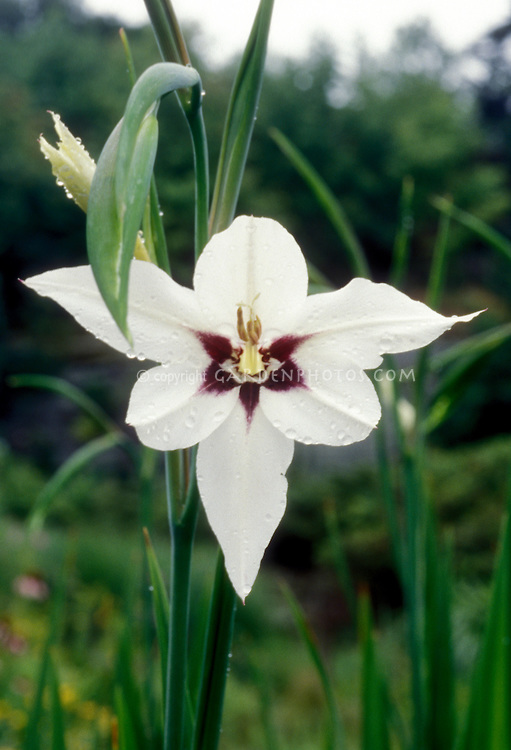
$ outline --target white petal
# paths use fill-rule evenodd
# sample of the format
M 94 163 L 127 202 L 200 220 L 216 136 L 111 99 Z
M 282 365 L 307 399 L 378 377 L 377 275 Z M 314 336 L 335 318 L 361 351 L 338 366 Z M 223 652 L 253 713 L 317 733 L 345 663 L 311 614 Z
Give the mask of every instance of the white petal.
M 199 490 L 209 522 L 221 546 L 225 559 L 226 570 L 238 595 L 243 599 L 250 591 L 257 574 L 263 554 L 284 513 L 286 500 L 287 482 L 284 476 L 292 458 L 294 444 L 271 426 L 260 409 L 256 408 L 249 428 L 243 408 L 239 402 L 221 427 L 199 445 L 197 460 L 197 474 Z
M 210 322 L 212 329 L 229 336 L 236 336 L 236 311 L 240 304 L 251 305 L 261 321 L 263 330 L 263 343 L 268 339 L 287 332 L 306 298 L 308 278 L 305 260 L 294 238 L 275 220 L 242 216 L 237 218 L 228 229 L 214 236 L 207 245 L 197 263 L 194 279 L 194 285 L 204 314 Z
M 479 314 L 445 317 L 432 310 L 423 303 L 413 300 L 387 284 L 376 284 L 366 279 L 355 278 L 343 289 L 334 292 L 314 295 L 307 298 L 302 315 L 294 332 L 300 334 L 312 334 L 323 337 L 325 350 L 338 351 L 345 357 L 365 369 L 377 367 L 382 361 L 381 354 L 404 352 L 425 346 L 458 322 L 467 322 Z
M 367 375 L 360 367 L 339 356 L 338 352 L 330 350 L 328 359 L 322 347 L 322 337 L 311 337 L 300 346 L 295 357 L 305 387 L 291 387 L 285 391 L 264 387 L 260 388 L 260 402 L 262 410 L 273 425 L 288 437 L 306 443 L 317 443 L 335 446 L 346 445 L 365 439 L 379 421 L 381 414 L 380 404 L 374 387 Z
M 163 271 L 151 263 L 134 260 L 131 265 L 128 304 L 128 326 L 134 339 L 133 355 L 161 362 L 174 361 L 180 362 L 193 361 L 201 355 L 202 347 L 191 329 L 204 327 L 199 308 L 193 291 L 177 284 Z M 29 278 L 24 283 L 43 296 L 49 297 L 66 309 L 87 330 L 112 347 L 124 353 L 129 353 L 131 348 L 111 316 L 99 292 L 90 265 L 71 268 L 62 268 Z
M 201 390 L 203 370 L 185 366 L 174 365 L 157 367 L 141 372 L 131 394 L 126 421 L 134 427 L 141 442 L 149 447 L 159 450 L 171 450 L 188 447 L 195 444 L 212 433 L 227 418 L 237 402 L 239 389 L 235 388 L 214 394 L 206 390 Z M 207 365 L 208 358 L 204 354 Z

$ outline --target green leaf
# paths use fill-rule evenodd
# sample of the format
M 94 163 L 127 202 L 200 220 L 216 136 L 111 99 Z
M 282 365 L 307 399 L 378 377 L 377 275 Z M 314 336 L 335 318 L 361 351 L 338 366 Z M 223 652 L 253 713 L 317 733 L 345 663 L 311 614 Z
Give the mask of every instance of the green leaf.
M 488 618 L 477 663 L 474 671 L 471 688 L 470 703 L 463 732 L 455 750 L 500 750 L 511 747 L 511 558 L 511 490 L 508 497 L 508 512 L 495 574 Z
M 134 646 L 127 626 L 121 638 L 117 662 L 116 685 L 117 689 L 116 696 L 116 705 L 119 724 L 119 750 L 138 750 L 147 747 L 147 739 L 144 726 L 140 686 L 133 676 Z
M 435 208 L 447 215 L 451 217 L 465 227 L 499 251 L 509 260 L 511 260 L 511 242 L 501 234 L 480 219 L 454 206 L 451 201 L 441 197 L 435 197 L 432 202 Z
M 211 600 L 203 661 L 202 675 L 197 704 L 195 732 L 192 746 L 193 750 L 216 750 L 219 742 L 224 698 L 237 598 L 226 572 L 223 555 L 219 551 L 214 586 Z
M 232 90 L 224 128 L 210 216 L 210 233 L 214 234 L 228 227 L 233 220 L 250 144 L 261 90 L 273 5 L 273 0 L 261 0 Z
M 45 486 L 37 498 L 29 518 L 29 525 L 32 530 L 40 529 L 53 501 L 69 481 L 82 471 L 86 465 L 103 452 L 124 442 L 127 438 L 121 433 L 111 433 L 91 441 L 79 449 L 61 466 Z
M 369 598 L 366 593 L 359 598 L 359 626 L 361 637 L 363 657 L 362 694 L 362 750 L 390 750 L 388 691 L 377 664 L 372 629 L 372 619 Z
M 118 724 L 118 750 L 141 750 L 138 744 L 129 709 L 121 689 L 117 688 L 115 692 L 115 696 L 114 700 Z
M 51 391 L 60 395 L 74 403 L 79 407 L 95 421 L 100 428 L 106 432 L 117 431 L 117 426 L 104 410 L 82 390 L 62 379 L 56 377 L 44 375 L 20 374 L 10 377 L 7 383 L 13 387 L 18 387 L 39 388 Z
M 363 249 L 340 203 L 322 178 L 298 149 L 277 129 L 271 128 L 270 135 L 304 180 L 317 200 L 338 236 L 347 254 L 353 273 L 357 276 L 370 278 L 370 273 Z
M 168 660 L 169 609 L 169 601 L 160 567 L 147 529 L 143 529 L 153 600 L 154 612 L 157 636 L 159 645 L 162 676 L 162 690 L 164 695 L 167 687 L 166 682 L 166 672 Z
M 159 63 L 144 71 L 133 88 L 127 103 L 124 117 L 111 134 L 100 156 L 92 182 L 87 215 L 87 242 L 89 258 L 98 287 L 108 308 L 123 334 L 130 340 L 130 335 L 127 325 L 127 296 L 129 271 L 138 231 L 141 224 L 149 191 L 157 144 L 158 128 L 155 114 L 161 97 L 175 90 L 200 85 L 200 77 L 194 69 L 171 63 Z
M 345 746 L 342 727 L 338 711 L 334 688 L 319 649 L 316 637 L 309 625 L 301 608 L 290 588 L 286 585 L 281 585 L 282 589 L 291 611 L 297 629 L 309 653 L 322 687 L 328 710 L 328 721 L 325 742 L 325 750 L 338 750 Z
M 392 260 L 392 264 L 390 276 L 390 283 L 398 289 L 401 285 L 408 267 L 409 257 L 410 243 L 413 232 L 414 219 L 412 211 L 412 206 L 414 194 L 414 182 L 412 177 L 406 176 L 403 180 L 400 200 L 398 228 L 396 234 L 393 249 Z
M 446 370 L 440 377 L 432 398 L 431 404 L 425 424 L 425 430 L 431 431 L 438 427 L 449 415 L 479 372 L 486 366 L 488 360 L 495 350 L 511 336 L 511 324 L 506 324 L 486 332 L 473 336 L 432 358 L 431 365 L 432 371 Z
M 50 655 L 48 666 L 48 671 L 50 691 L 50 704 L 52 735 L 52 741 L 51 750 L 66 750 L 64 723 L 64 719 L 59 690 L 59 682 L 58 677 L 53 660 Z
M 451 596 L 450 577 L 445 554 L 438 543 L 431 513 L 429 513 L 426 522 L 425 604 L 424 608 L 425 628 L 425 703 L 426 707 L 425 726 L 426 739 L 425 746 L 437 750 L 452 750 L 455 733 L 455 679 L 450 606 Z
M 325 523 L 330 552 L 337 577 L 340 587 L 346 599 L 351 616 L 356 619 L 356 597 L 355 588 L 347 560 L 341 536 L 339 519 L 336 506 L 334 501 L 330 499 L 324 503 L 323 507 Z
M 21 750 L 39 750 L 42 746 L 39 724 L 44 710 L 44 698 L 45 688 L 49 682 L 51 691 L 51 670 L 51 650 L 56 642 L 63 622 L 62 614 L 64 606 L 66 577 L 63 573 L 59 578 L 56 591 L 52 603 L 49 631 L 42 656 L 40 669 L 33 703 L 29 712 L 27 725 Z M 59 732 L 58 726 L 54 731 L 54 742 L 58 742 Z M 63 563 L 59 569 L 65 570 Z

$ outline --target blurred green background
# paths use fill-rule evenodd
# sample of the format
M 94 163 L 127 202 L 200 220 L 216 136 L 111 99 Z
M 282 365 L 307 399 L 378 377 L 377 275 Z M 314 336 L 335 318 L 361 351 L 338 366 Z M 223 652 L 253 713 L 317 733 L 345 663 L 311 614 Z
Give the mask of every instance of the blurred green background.
M 96 400 L 136 444 L 123 417 L 137 368 L 85 334 L 55 306 L 27 292 L 17 280 L 57 266 L 86 263 L 84 216 L 57 186 L 36 142 L 40 133 L 54 143 L 49 110 L 57 112 L 94 158 L 122 114 L 130 86 L 117 24 L 85 15 L 78 5 L 64 0 L 2 0 L 0 7 L 0 735 L 0 750 L 16 748 L 26 721 L 53 596 L 63 585 L 66 595 L 58 655 L 66 714 L 73 749 L 107 747 L 118 640 L 127 620 L 140 626 L 139 592 L 143 588 L 139 488 L 130 455 L 118 448 L 107 452 L 73 480 L 55 502 L 43 533 L 29 536 L 23 523 L 41 488 L 68 456 L 98 434 L 97 424 L 74 405 L 56 394 L 12 386 L 12 375 L 41 372 L 66 379 Z M 414 180 L 412 257 L 405 291 L 422 299 L 440 218 L 430 199 L 439 194 L 511 237 L 511 71 L 505 55 L 511 27 L 507 23 L 461 55 L 445 50 L 426 23 L 402 29 L 389 53 L 377 58 L 363 50 L 348 72 L 329 45 L 318 42 L 303 61 L 273 60 L 267 71 L 238 212 L 273 216 L 294 234 L 306 255 L 336 288 L 349 281 L 350 271 L 336 237 L 309 191 L 269 136 L 269 128 L 278 127 L 309 159 L 341 202 L 367 252 L 375 280 L 388 280 L 403 179 Z M 333 506 L 354 585 L 369 588 L 376 611 L 384 662 L 398 696 L 403 687 L 401 592 L 393 567 L 371 443 L 340 450 L 299 448 L 291 471 L 288 512 L 266 555 L 260 580 L 239 615 L 222 747 L 260 748 L 268 695 L 283 748 L 313 748 L 321 720 L 320 691 L 279 589 L 280 578 L 291 582 L 327 653 L 339 690 L 348 739 L 357 734 L 359 658 L 348 601 L 336 580 L 329 511 Z M 462 682 L 471 667 L 487 601 L 487 588 L 502 514 L 511 443 L 511 346 L 506 342 L 480 364 L 447 420 L 431 435 L 430 490 L 451 549 L 456 582 L 455 623 L 456 661 Z M 461 226 L 452 226 L 448 281 L 441 312 L 452 314 L 488 308 L 472 329 L 483 331 L 510 320 L 511 262 Z M 174 275 L 181 283 L 190 283 L 193 240 L 193 168 L 188 133 L 174 99 L 162 102 L 157 178 Z M 192 59 L 203 75 L 205 120 L 214 167 L 236 64 L 210 69 L 203 63 L 197 30 L 187 30 Z M 196 569 L 196 606 L 198 612 L 211 578 L 211 535 L 201 518 Z M 150 522 L 164 569 L 169 554 L 161 476 L 154 495 Z M 138 72 L 159 58 L 150 28 L 128 32 Z

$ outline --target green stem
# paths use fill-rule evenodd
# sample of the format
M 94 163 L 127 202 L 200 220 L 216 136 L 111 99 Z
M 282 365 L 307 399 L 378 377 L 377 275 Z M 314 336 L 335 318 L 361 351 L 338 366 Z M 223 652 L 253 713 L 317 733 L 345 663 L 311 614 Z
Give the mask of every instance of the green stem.
M 193 464 L 184 503 L 172 493 L 173 484 L 171 454 L 166 454 L 167 500 L 172 543 L 171 551 L 169 641 L 167 672 L 167 684 L 165 700 L 164 750 L 179 750 L 183 748 L 187 677 L 190 585 L 191 562 L 198 507 L 198 497 L 195 481 L 195 473 Z
M 186 113 L 191 135 L 193 146 L 195 170 L 195 254 L 196 260 L 209 240 L 208 222 L 209 218 L 209 170 L 207 140 L 202 110 L 200 103 L 194 109 Z M 202 98 L 202 90 L 193 92 Z
M 226 681 L 230 654 L 237 598 L 226 572 L 223 555 L 219 551 L 214 586 L 210 607 L 204 654 L 202 674 L 197 706 L 194 740 L 192 746 L 193 750 L 216 750 L 219 741 Z
M 414 713 L 413 718 L 413 750 L 424 750 L 424 721 L 425 709 L 424 686 L 424 649 L 423 630 L 424 608 L 424 495 L 422 479 L 422 450 L 419 455 L 420 462 L 414 452 L 414 447 L 421 445 L 418 440 L 412 448 L 407 440 L 400 421 L 397 406 L 397 395 L 394 382 L 394 391 L 391 405 L 398 446 L 403 482 L 403 491 L 405 503 L 405 538 L 401 555 L 402 581 L 407 617 L 407 629 L 409 656 L 411 665 L 412 692 Z

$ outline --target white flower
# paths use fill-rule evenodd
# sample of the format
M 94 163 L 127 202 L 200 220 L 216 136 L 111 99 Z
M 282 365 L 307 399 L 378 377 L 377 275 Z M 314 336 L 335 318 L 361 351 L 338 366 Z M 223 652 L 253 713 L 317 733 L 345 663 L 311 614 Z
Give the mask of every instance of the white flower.
M 307 272 L 304 257 L 292 236 L 272 219 L 240 217 L 229 228 L 211 239 L 195 266 L 194 291 L 179 285 L 155 265 L 134 260 L 130 271 L 128 322 L 133 341 L 132 350 L 112 319 L 96 287 L 90 267 L 66 268 L 48 272 L 27 280 L 27 286 L 63 305 L 81 325 L 120 352 L 161 363 L 142 373 L 132 391 L 127 418 L 144 444 L 163 451 L 199 444 L 197 460 L 198 486 L 208 519 L 224 553 L 227 571 L 238 594 L 244 599 L 252 587 L 265 550 L 285 510 L 287 484 L 285 474 L 292 459 L 294 441 L 340 446 L 363 440 L 379 422 L 380 406 L 374 387 L 364 370 L 379 367 L 383 353 L 408 351 L 426 345 L 459 321 L 470 321 L 475 315 L 444 317 L 389 286 L 356 278 L 341 290 L 307 297 Z

